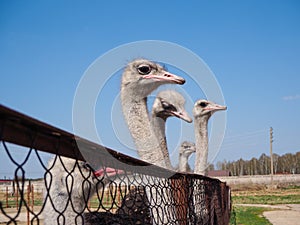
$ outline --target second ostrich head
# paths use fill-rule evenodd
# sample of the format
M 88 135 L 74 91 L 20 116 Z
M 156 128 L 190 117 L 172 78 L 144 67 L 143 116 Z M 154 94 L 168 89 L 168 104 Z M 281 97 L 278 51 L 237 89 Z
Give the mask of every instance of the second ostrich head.
M 192 120 L 186 111 L 184 107 L 185 101 L 184 97 L 179 93 L 173 90 L 166 90 L 158 93 L 154 101 L 152 109 L 152 116 L 151 120 L 152 126 L 162 151 L 166 165 L 167 169 L 172 169 L 172 166 L 167 145 L 165 130 L 165 126 L 166 120 L 170 117 L 174 116 L 183 120 L 190 123 L 192 122 Z
M 169 90 L 165 90 L 167 91 L 163 91 L 159 92 L 153 104 L 152 113 L 153 116 L 159 117 L 165 120 L 169 117 L 174 116 L 184 120 L 187 122 L 191 123 L 193 119 L 189 116 L 184 107 L 185 103 L 185 100 L 183 96 L 179 93 L 175 91 Z

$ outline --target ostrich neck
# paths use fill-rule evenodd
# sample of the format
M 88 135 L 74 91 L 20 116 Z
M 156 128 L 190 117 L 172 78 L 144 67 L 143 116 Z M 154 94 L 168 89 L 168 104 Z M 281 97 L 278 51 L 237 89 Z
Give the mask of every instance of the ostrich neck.
M 123 90 L 122 90 L 121 94 L 122 108 L 125 119 L 136 146 L 139 155 L 141 159 L 150 163 L 160 166 L 165 167 L 165 164 L 163 159 L 163 155 L 158 142 L 155 135 L 153 131 L 149 120 L 147 106 L 146 104 L 147 98 L 140 99 L 130 98 L 128 94 Z
M 195 128 L 196 150 L 195 166 L 195 170 L 194 172 L 198 174 L 205 175 L 205 171 L 207 167 L 208 149 L 208 133 L 207 128 L 208 122 L 208 118 L 204 117 L 197 117 L 199 118 L 195 118 L 195 120 L 194 124 Z
M 187 172 L 189 171 L 188 158 L 189 157 L 183 156 L 181 155 L 179 158 L 179 171 L 182 172 Z
M 44 224 L 49 225 L 57 224 L 58 217 L 61 224 L 63 219 L 59 213 L 63 213 L 65 219 L 64 224 L 71 225 L 75 224 L 75 220 L 78 223 L 83 224 L 83 217 L 79 216 L 84 212 L 84 210 L 87 205 L 88 200 L 96 191 L 94 182 L 93 184 L 92 182 L 90 187 L 82 186 L 82 182 L 76 182 L 67 184 L 63 183 L 57 178 L 53 182 L 49 192 L 49 195 L 54 204 L 53 206 L 48 198 L 45 205 Z M 68 189 L 71 190 L 71 197 Z M 70 189 L 72 184 L 74 188 Z M 47 179 L 47 182 L 52 182 Z
M 172 167 L 171 163 L 167 146 L 167 144 L 165 132 L 166 122 L 166 118 L 157 117 L 155 113 L 153 111 L 151 121 L 153 130 L 156 136 L 164 158 L 166 166 L 168 169 L 172 169 Z

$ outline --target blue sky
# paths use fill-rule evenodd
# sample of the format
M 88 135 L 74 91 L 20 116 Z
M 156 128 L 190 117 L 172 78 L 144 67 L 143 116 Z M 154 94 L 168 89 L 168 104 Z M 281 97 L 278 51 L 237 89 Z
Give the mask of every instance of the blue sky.
M 100 1 L 14 1 L 0 1 L 0 71 L 1 77 L 0 102 L 4 105 L 68 131 L 72 131 L 72 106 L 76 88 L 82 76 L 91 63 L 111 49 L 130 42 L 145 40 L 161 40 L 175 43 L 189 49 L 202 58 L 213 72 L 222 90 L 228 110 L 227 115 L 227 127 L 223 144 L 215 161 L 222 160 L 251 159 L 269 151 L 268 140 L 269 126 L 274 127 L 274 153 L 283 154 L 300 150 L 300 118 L 300 25 L 300 1 L 192 1 L 188 2 L 176 1 L 133 1 L 129 2 L 121 1 L 104 2 Z M 111 80 L 105 99 L 97 102 L 96 112 L 109 116 L 111 108 L 105 109 L 100 106 L 110 104 L 118 93 L 120 75 L 116 74 Z M 109 131 L 102 138 L 103 144 L 135 157 L 137 153 L 124 147 L 112 137 L 113 133 Z M 171 149 L 176 147 L 178 135 L 172 131 L 182 123 L 173 118 L 168 123 Z M 102 123 L 98 113 L 96 119 L 98 133 L 104 129 L 111 130 L 111 121 L 106 119 Z M 204 94 L 182 86 L 193 99 L 205 98 Z M 0 177 L 6 174 L 6 169 L 1 166 Z M 192 131 L 193 125 L 183 125 L 188 127 Z M 37 168 L 28 168 L 37 173 Z M 129 61 L 134 56 L 128 56 Z

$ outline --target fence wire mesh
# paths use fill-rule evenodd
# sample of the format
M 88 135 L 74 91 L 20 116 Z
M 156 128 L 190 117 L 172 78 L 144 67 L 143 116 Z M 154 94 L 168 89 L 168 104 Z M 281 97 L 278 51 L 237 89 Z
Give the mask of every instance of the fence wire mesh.
M 231 208 L 229 187 L 218 180 L 194 174 L 175 173 L 149 164 L 88 141 L 9 109 L 1 105 L 0 110 L 0 133 L 1 145 L 0 149 L 1 161 L 5 159 L 10 166 L 6 170 L 13 174 L 13 179 L 2 180 L 1 184 L 0 205 L 1 214 L 0 223 L 15 224 L 106 224 L 178 224 L 182 225 L 193 224 L 228 224 Z M 91 154 L 98 152 L 96 163 L 87 163 L 79 150 L 78 144 Z M 29 179 L 33 175 L 27 172 L 31 167 L 37 167 L 44 178 L 38 179 Z

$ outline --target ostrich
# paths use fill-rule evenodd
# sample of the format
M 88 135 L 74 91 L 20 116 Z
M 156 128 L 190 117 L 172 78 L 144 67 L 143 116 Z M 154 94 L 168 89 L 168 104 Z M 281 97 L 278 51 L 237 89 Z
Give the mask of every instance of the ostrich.
M 174 116 L 184 120 L 187 122 L 191 123 L 192 120 L 184 108 L 185 100 L 183 96 L 179 93 L 175 91 L 171 90 L 168 90 L 159 92 L 155 99 L 153 104 L 152 111 L 151 123 L 154 131 L 158 140 L 160 146 L 163 153 L 163 156 L 165 160 L 166 166 L 169 169 L 173 169 L 171 163 L 167 147 L 167 143 L 165 133 L 165 127 L 166 121 L 169 117 Z
M 194 173 L 205 175 L 205 171 L 207 167 L 208 147 L 208 130 L 207 132 L 208 121 L 214 112 L 222 110 L 226 110 L 227 108 L 226 106 L 222 106 L 206 100 L 199 100 L 195 102 L 193 110 L 194 122 L 195 135 L 196 143 L 196 153 Z
M 137 59 L 128 64 L 123 73 L 121 84 L 121 98 L 122 110 L 128 127 L 137 149 L 139 155 L 141 159 L 148 162 L 159 166 L 166 167 L 165 161 L 160 146 L 154 133 L 148 116 L 147 103 L 146 105 L 148 95 L 162 84 L 184 84 L 185 80 L 182 78 L 168 72 L 160 65 L 144 59 Z M 146 192 L 149 202 L 149 204 L 153 218 L 153 222 L 157 224 L 161 222 L 165 224 L 176 219 L 166 216 L 169 215 L 173 216 L 173 214 L 166 211 L 170 208 L 165 205 L 163 199 L 167 199 L 170 197 L 170 193 L 158 193 L 155 187 L 149 190 L 149 186 Z M 156 184 L 153 183 L 151 186 Z M 159 202 L 160 205 L 156 204 Z
M 115 216 L 111 216 L 110 213 L 90 212 L 84 214 L 88 201 L 93 194 L 95 194 L 98 188 L 104 188 L 112 176 L 123 173 L 123 171 L 118 170 L 106 167 L 95 171 L 94 172 L 88 164 L 82 161 L 77 161 L 73 159 L 64 157 L 57 157 L 49 161 L 48 170 L 52 173 L 46 174 L 46 179 L 45 181 L 47 192 L 45 196 L 44 219 L 44 225 L 63 224 L 67 225 L 80 224 L 90 225 L 95 224 L 104 224 L 104 221 L 113 219 L 118 220 Z
M 188 163 L 188 160 L 191 154 L 195 152 L 196 152 L 196 150 L 195 143 L 190 142 L 186 141 L 183 141 L 180 147 L 179 156 L 179 164 L 178 171 L 181 172 L 190 172 L 192 171 Z
M 185 79 L 167 72 L 162 66 L 144 59 L 137 59 L 127 65 L 122 76 L 121 89 L 121 101 L 124 117 L 134 141 L 139 155 L 141 159 L 150 163 L 160 166 L 165 167 L 165 163 L 163 159 L 163 155 L 156 137 L 151 127 L 151 124 L 149 120 L 147 106 L 146 104 L 148 95 L 162 84 L 185 84 Z

